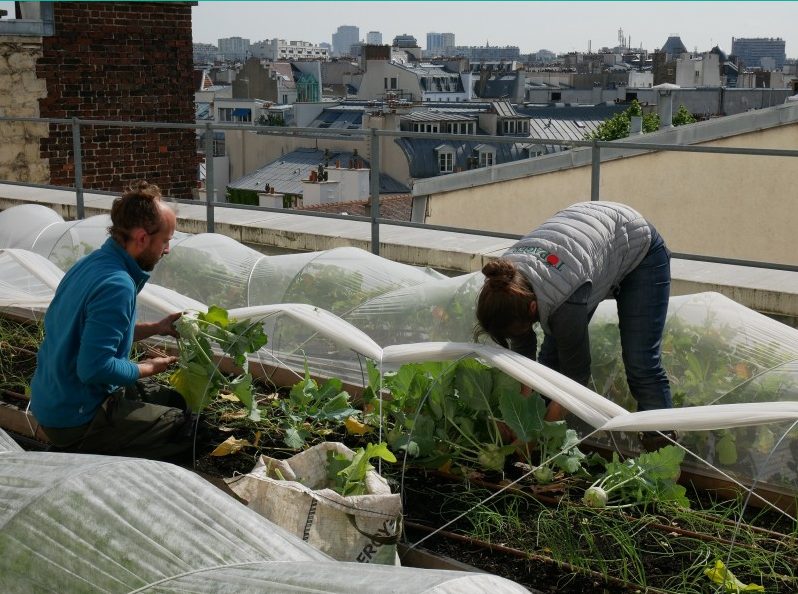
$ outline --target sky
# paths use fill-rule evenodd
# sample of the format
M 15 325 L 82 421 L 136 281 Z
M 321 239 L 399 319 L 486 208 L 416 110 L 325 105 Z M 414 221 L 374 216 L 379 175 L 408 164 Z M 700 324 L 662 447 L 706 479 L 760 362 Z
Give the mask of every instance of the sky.
M 406 33 L 415 36 L 421 48 L 425 48 L 427 32 L 453 32 L 456 45 L 517 45 L 523 54 L 545 49 L 558 52 L 597 50 L 618 45 L 619 28 L 634 47 L 643 47 L 651 51 L 660 48 L 670 35 L 679 35 L 688 50 L 707 51 L 717 44 L 726 52 L 731 52 L 731 37 L 779 37 L 785 40 L 787 57 L 798 57 L 798 1 L 765 2 L 755 1 L 698 1 L 658 2 L 641 0 L 620 2 L 597 1 L 519 1 L 509 2 L 488 0 L 414 1 L 263 1 L 238 2 L 201 0 L 192 10 L 194 42 L 217 44 L 219 38 L 236 36 L 247 38 L 252 42 L 275 38 L 316 43 L 329 42 L 339 25 L 359 26 L 362 40 L 372 30 L 382 32 L 384 43 L 390 43 L 396 35 Z

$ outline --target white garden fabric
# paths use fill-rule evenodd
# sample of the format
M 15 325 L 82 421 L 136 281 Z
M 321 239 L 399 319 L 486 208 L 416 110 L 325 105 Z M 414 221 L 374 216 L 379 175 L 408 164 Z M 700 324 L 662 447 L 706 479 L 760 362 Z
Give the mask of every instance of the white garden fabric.
M 475 298 L 483 280 L 480 272 L 447 279 L 432 271 L 394 263 L 352 247 L 308 254 L 265 256 L 229 238 L 213 234 L 181 235 L 174 240 L 171 253 L 160 263 L 140 298 L 139 318 L 150 322 L 176 310 L 202 310 L 213 304 L 227 308 L 234 317 L 262 324 L 270 342 L 252 357 L 252 366 L 289 368 L 301 376 L 306 362 L 311 373 L 326 377 L 336 376 L 353 385 L 366 385 L 366 358 L 374 361 L 383 372 L 406 363 L 474 356 L 514 377 L 569 410 L 580 434 L 637 448 L 636 431 L 677 430 L 684 432 L 682 443 L 699 459 L 717 465 L 719 444 L 733 442 L 738 455 L 724 468 L 746 483 L 765 480 L 793 489 L 798 479 L 794 444 L 798 443 L 798 331 L 712 292 L 671 298 L 663 343 L 663 364 L 670 377 L 676 409 L 638 413 L 624 380 L 614 301 L 601 303 L 589 328 L 593 363 L 590 390 L 535 362 L 498 347 L 472 342 Z M 0 244 L 10 249 L 0 250 L 0 311 L 37 316 L 46 308 L 58 274 L 53 262 L 62 267 L 101 243 L 107 218 L 95 217 L 59 227 L 48 208 L 24 206 L 0 212 Z M 18 209 L 24 208 L 26 236 L 13 232 L 19 223 Z M 34 251 L 15 250 L 15 242 Z M 40 215 L 40 229 L 30 222 Z
M 450 594 L 492 592 L 497 594 L 527 592 L 522 586 L 492 575 L 337 562 L 262 517 L 194 473 L 168 463 L 128 458 L 41 452 L 22 452 L 0 429 L 0 591 L 7 594 L 37 592 L 90 593 L 179 592 L 210 593 L 330 593 L 353 594 L 361 592 L 430 593 Z

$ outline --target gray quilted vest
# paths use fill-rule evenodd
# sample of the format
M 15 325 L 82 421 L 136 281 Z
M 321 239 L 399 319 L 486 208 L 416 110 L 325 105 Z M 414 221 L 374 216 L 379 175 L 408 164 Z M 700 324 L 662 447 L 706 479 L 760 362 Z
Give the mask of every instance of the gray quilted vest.
M 601 201 L 577 203 L 559 212 L 520 240 L 502 256 L 514 262 L 519 270 L 530 283 L 537 297 L 539 317 L 543 331 L 550 334 L 549 316 L 586 282 L 592 284 L 587 309 L 591 312 L 601 301 L 612 295 L 626 275 L 637 267 L 647 253 L 651 242 L 651 228 L 645 219 L 633 209 L 623 204 Z

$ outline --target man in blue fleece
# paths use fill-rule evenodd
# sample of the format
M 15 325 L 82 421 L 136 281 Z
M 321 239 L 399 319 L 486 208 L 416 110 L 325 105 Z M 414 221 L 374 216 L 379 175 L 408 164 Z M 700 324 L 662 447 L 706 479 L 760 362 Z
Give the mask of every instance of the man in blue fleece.
M 175 313 L 156 323 L 136 323 L 136 300 L 156 263 L 169 252 L 169 243 L 175 231 L 176 215 L 162 200 L 158 186 L 142 181 L 134 184 L 112 204 L 110 235 L 102 247 L 81 259 L 66 273 L 59 285 L 45 317 L 45 337 L 38 352 L 38 365 L 31 384 L 31 410 L 53 445 L 66 451 L 169 459 L 191 448 L 189 417 L 182 399 L 176 392 L 140 380 L 167 370 L 176 361 L 176 357 L 156 357 L 134 362 L 130 360 L 131 343 L 156 335 L 176 335 L 173 323 L 181 314 Z

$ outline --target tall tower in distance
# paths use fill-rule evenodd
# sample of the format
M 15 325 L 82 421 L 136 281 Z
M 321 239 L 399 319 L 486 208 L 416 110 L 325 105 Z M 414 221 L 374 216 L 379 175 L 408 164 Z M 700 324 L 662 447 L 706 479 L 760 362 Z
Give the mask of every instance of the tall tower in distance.
M 351 55 L 351 47 L 359 42 L 359 28 L 356 26 L 343 25 L 338 27 L 337 32 L 332 34 L 332 47 L 334 56 L 347 56 Z
M 775 69 L 782 69 L 786 60 L 785 41 L 780 38 L 732 38 L 732 53 L 743 62 L 744 66 L 749 68 L 764 67 L 769 64 L 775 65 Z M 765 58 L 765 62 L 761 61 Z
M 429 32 L 427 34 L 426 53 L 430 56 L 444 56 L 449 54 L 455 45 L 455 37 L 453 33 L 445 33 Z
M 368 31 L 366 38 L 366 43 L 369 45 L 382 45 L 383 41 L 382 40 L 382 33 L 378 31 Z

